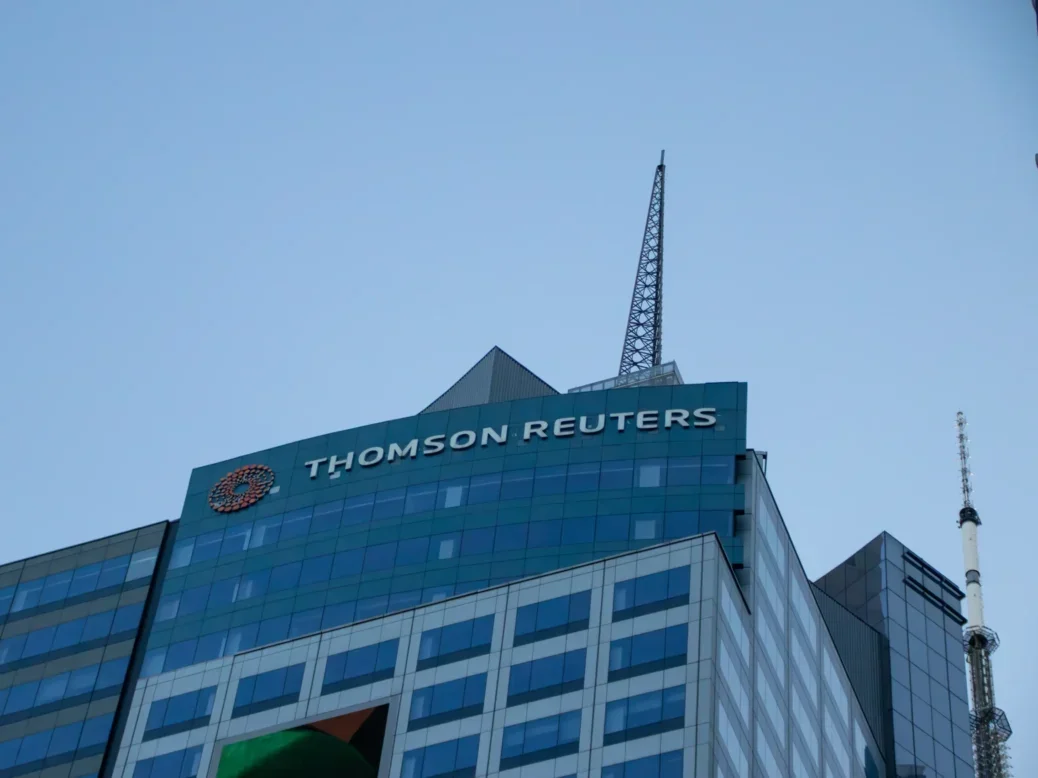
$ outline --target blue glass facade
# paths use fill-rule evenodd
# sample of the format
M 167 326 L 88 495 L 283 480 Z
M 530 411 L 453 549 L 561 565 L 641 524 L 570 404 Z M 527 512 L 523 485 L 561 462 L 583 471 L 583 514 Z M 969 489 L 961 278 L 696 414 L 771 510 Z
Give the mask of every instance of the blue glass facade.
M 177 529 L 142 667 L 145 677 L 275 642 L 672 539 L 712 531 L 721 537 L 731 558 L 739 561 L 742 547 L 734 531 L 734 513 L 742 508 L 742 487 L 735 483 L 735 461 L 745 450 L 746 385 L 731 383 L 617 390 L 521 400 L 426 414 L 312 439 L 195 470 Z M 209 489 L 228 472 L 246 464 L 264 464 L 276 473 L 273 491 L 248 509 L 222 515 L 209 506 Z M 694 409 L 706 408 L 717 422 L 696 427 Z

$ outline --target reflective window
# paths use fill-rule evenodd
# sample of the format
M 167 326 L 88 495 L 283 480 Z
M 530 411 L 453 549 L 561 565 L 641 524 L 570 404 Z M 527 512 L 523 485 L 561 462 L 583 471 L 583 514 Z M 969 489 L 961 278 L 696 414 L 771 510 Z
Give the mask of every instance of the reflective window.
M 661 754 L 649 756 L 617 764 L 602 767 L 601 778 L 682 778 L 683 772 L 683 753 L 680 749 Z
M 827 687 L 834 701 L 836 709 L 839 713 L 840 719 L 845 729 L 849 727 L 849 698 L 840 673 L 837 669 L 829 651 L 823 651 L 823 676 Z
M 617 460 L 615 461 L 605 461 L 601 463 L 599 490 L 630 489 L 633 485 L 634 464 L 632 460 Z
M 400 778 L 434 778 L 448 775 L 452 778 L 471 778 L 475 773 L 479 744 L 479 735 L 439 743 L 404 752 Z
M 514 665 L 510 669 L 507 702 L 508 706 L 516 705 L 563 694 L 583 688 L 586 662 L 586 649 L 583 648 Z
M 581 712 L 577 710 L 557 715 L 529 721 L 506 727 L 504 731 L 500 761 L 500 770 L 505 770 L 546 760 L 577 753 L 579 745 Z
M 0 716 L 8 716 L 45 707 L 49 710 L 84 702 L 94 692 L 98 692 L 95 697 L 108 696 L 118 692 L 125 677 L 129 661 L 127 657 L 85 667 L 76 670 L 48 676 L 41 680 L 20 684 L 0 691 Z
M 813 656 L 817 654 L 818 631 L 813 600 L 809 605 L 809 600 L 812 596 L 807 589 L 808 584 L 801 579 L 799 575 L 794 574 L 791 588 L 790 597 L 795 612 L 808 639 L 807 646 Z
M 759 613 L 757 617 L 758 621 L 758 634 L 765 653 L 779 682 L 781 688 L 785 688 L 785 677 L 784 673 L 785 667 L 784 653 L 774 632 L 769 618 L 763 613 Z
M 492 639 L 494 616 L 489 615 L 475 619 L 453 624 L 423 632 L 420 641 L 417 666 L 419 670 L 489 653 Z
M 487 674 L 482 673 L 417 689 L 412 693 L 408 729 L 411 731 L 483 713 Z
M 610 645 L 608 680 L 611 682 L 686 664 L 687 658 L 688 634 L 688 624 L 680 624 L 666 628 L 638 634 L 612 641 Z
M 814 722 L 815 718 L 806 711 L 801 695 L 795 685 L 791 688 L 790 715 L 807 746 L 809 755 L 814 767 L 818 768 L 819 739 Z
M 232 713 L 232 719 L 288 704 L 298 702 L 305 668 L 305 664 L 301 663 L 291 666 L 277 669 L 251 676 L 244 677 L 239 680 Z
M 0 640 L 0 668 L 21 661 L 28 663 L 41 660 L 49 652 L 68 648 L 136 629 L 143 611 L 143 604 L 136 604 L 57 625 L 32 631 L 26 634 Z
M 135 766 L 131 778 L 196 778 L 200 769 L 203 746 L 196 746 L 185 750 L 176 751 L 151 758 L 138 761 Z
M 727 583 L 722 581 L 721 587 L 721 611 L 723 620 L 732 633 L 744 662 L 749 666 L 750 654 L 750 640 L 745 626 L 741 617 L 742 605 L 737 605 Z
M 850 757 L 844 735 L 836 724 L 827 706 L 823 706 L 824 712 L 824 736 L 830 747 L 830 751 L 835 760 L 839 770 L 838 775 L 842 778 L 850 778 Z
M 770 563 L 766 562 L 763 553 L 758 553 L 757 557 L 758 563 L 757 578 L 760 590 L 763 590 L 766 599 L 780 627 L 784 629 L 786 612 L 785 607 L 785 596 L 784 587 L 779 585 L 772 572 Z
M 680 685 L 606 703 L 604 745 L 610 745 L 684 727 L 685 701 L 685 685 Z
M 21 582 L 15 587 L 0 588 L 0 616 L 10 613 L 16 613 L 62 602 L 68 599 L 107 589 L 150 576 L 154 569 L 158 548 L 152 548 L 110 559 L 100 563 L 94 563 L 44 577 Z
M 215 699 L 217 687 L 213 686 L 155 701 L 151 704 L 146 722 L 143 738 L 146 741 L 205 726 L 209 723 Z
M 588 590 L 520 607 L 517 611 L 513 645 L 518 646 L 556 636 L 586 629 L 589 623 L 591 592 Z
M 804 650 L 803 641 L 797 630 L 791 630 L 790 651 L 791 663 L 804 684 L 807 691 L 812 709 L 817 709 L 818 691 L 817 671 L 814 659 Z
M 762 703 L 773 728 L 776 736 L 784 749 L 786 744 L 786 727 L 783 701 L 773 688 L 767 673 L 763 669 L 758 661 L 757 668 L 757 694 Z
M 774 752 L 768 740 L 759 723 L 758 722 L 756 730 L 756 750 L 759 763 L 764 767 L 765 778 L 784 778 L 785 772 Z
M 613 622 L 689 603 L 690 567 L 685 566 L 615 583 L 613 595 Z
M 0 742 L 0 772 L 16 768 L 16 775 L 41 769 L 46 758 L 46 766 L 52 766 L 103 753 L 112 724 L 113 714 L 107 714 L 32 734 Z
M 758 498 L 757 504 L 758 508 L 758 526 L 765 545 L 777 567 L 780 579 L 785 579 L 787 564 L 786 547 L 782 532 L 779 527 L 777 518 L 771 512 L 770 507 L 762 491 Z
M 750 721 L 750 712 L 749 695 L 739 667 L 733 659 L 727 648 L 725 639 L 720 639 L 718 643 L 718 667 L 730 694 L 736 704 L 745 726 L 749 727 Z
M 717 735 L 725 753 L 733 767 L 738 778 L 749 778 L 748 760 L 738 735 L 738 731 L 733 724 L 724 702 L 718 697 L 717 726 Z

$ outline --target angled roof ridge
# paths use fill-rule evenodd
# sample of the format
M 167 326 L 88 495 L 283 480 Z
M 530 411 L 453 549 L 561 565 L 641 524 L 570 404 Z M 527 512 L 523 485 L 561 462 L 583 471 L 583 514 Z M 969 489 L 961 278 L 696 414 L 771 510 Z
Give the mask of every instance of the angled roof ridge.
M 560 393 L 543 379 L 503 349 L 495 345 L 491 351 L 496 351 L 506 357 L 532 376 L 549 389 L 558 394 Z
M 496 351 L 500 351 L 505 354 L 499 347 L 495 345 L 470 367 L 462 376 L 455 380 L 452 384 L 430 403 L 426 407 L 422 412 L 426 411 L 438 402 L 450 392 L 454 387 L 468 376 L 488 358 Z

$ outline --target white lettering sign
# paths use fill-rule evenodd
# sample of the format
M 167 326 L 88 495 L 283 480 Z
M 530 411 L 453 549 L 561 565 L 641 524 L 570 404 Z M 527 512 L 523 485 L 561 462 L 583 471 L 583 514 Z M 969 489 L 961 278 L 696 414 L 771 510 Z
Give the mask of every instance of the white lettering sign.
M 603 433 L 608 423 L 613 424 L 619 434 L 631 429 L 649 431 L 676 428 L 702 428 L 714 426 L 717 421 L 716 408 L 699 408 L 690 411 L 686 409 L 674 409 L 605 413 L 588 416 L 558 418 L 551 422 L 544 420 L 527 421 L 510 436 L 527 444 L 536 439 L 562 438 Z M 367 448 L 357 454 L 351 450 L 344 455 L 332 455 L 304 462 L 311 479 L 317 479 L 323 464 L 329 478 L 338 478 L 342 472 L 352 471 L 354 462 L 365 468 L 406 459 L 413 459 L 419 456 L 430 456 L 444 452 L 448 447 L 454 451 L 462 451 L 477 446 L 486 447 L 492 444 L 503 445 L 509 441 L 509 424 L 498 427 L 485 427 L 480 430 L 459 430 L 450 435 L 440 434 L 427 437 L 420 443 L 417 438 L 402 444 L 395 442 L 389 443 L 388 450 L 378 446 Z

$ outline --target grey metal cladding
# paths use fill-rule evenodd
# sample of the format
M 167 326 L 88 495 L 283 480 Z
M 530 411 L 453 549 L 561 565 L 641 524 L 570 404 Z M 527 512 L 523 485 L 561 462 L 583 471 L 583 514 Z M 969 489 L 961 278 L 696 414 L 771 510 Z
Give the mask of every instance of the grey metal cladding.
M 888 692 L 885 685 L 876 681 L 888 676 L 883 661 L 888 650 L 885 637 L 831 597 L 815 584 L 810 584 L 813 594 L 862 710 L 875 740 L 885 752 L 884 737 L 884 724 L 886 717 Z M 893 761 L 884 752 L 884 759 L 888 764 Z
M 542 396 L 559 394 L 556 390 L 519 363 L 496 345 L 444 393 L 421 412 L 426 413 L 498 402 Z

